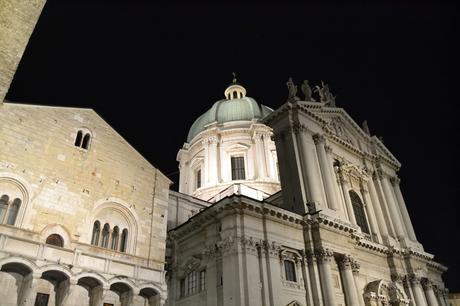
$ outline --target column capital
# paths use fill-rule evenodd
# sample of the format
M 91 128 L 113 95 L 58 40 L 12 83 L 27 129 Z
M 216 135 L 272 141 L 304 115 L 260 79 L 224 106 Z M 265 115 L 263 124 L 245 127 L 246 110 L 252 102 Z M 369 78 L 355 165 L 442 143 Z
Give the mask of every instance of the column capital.
M 352 264 L 352 269 L 354 274 L 359 274 L 360 265 L 358 261 L 357 260 L 353 260 L 351 266 Z
M 393 177 L 391 177 L 390 180 L 391 183 L 396 186 L 400 184 L 400 180 L 401 181 L 399 177 L 395 176 Z
M 327 154 L 331 154 L 333 151 L 331 147 L 327 145 L 325 145 L 325 150 Z
M 408 281 L 409 281 L 411 285 L 418 286 L 420 286 L 421 282 L 421 278 L 419 276 L 412 274 L 410 275 L 408 275 Z
M 314 136 L 313 134 L 313 138 L 315 145 L 318 145 L 322 144 L 324 145 L 326 141 L 326 137 L 323 135 L 319 134 L 315 134 Z
M 292 132 L 296 134 L 302 133 L 306 131 L 308 131 L 307 130 L 306 126 L 298 122 L 293 122 L 289 129 Z
M 210 145 L 211 144 L 216 145 L 218 142 L 218 137 L 216 136 L 210 136 L 212 137 L 208 137 L 208 139 L 207 139 Z
M 322 263 L 329 263 L 333 262 L 334 258 L 334 254 L 333 251 L 327 248 L 321 248 L 315 250 L 315 255 L 319 262 Z
M 421 284 L 423 288 L 425 291 L 429 290 L 433 290 L 433 283 L 427 278 L 422 278 L 421 280 Z
M 341 270 L 351 270 L 353 265 L 354 259 L 349 255 L 345 255 L 340 258 L 339 265 Z

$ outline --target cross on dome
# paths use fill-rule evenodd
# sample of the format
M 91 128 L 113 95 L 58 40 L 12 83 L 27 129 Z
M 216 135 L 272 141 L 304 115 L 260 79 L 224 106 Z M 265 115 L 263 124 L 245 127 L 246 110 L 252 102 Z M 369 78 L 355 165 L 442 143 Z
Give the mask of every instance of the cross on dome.
M 232 82 L 227 88 L 224 93 L 225 96 L 227 100 L 240 99 L 246 97 L 246 89 L 237 82 L 236 74 L 237 73 L 233 72 L 233 77 Z

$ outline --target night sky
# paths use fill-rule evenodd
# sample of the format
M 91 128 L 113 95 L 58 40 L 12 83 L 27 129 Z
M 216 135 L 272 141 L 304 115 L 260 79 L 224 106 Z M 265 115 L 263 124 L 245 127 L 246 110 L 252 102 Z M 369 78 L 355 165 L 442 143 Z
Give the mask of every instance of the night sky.
M 460 256 L 457 250 L 460 245 L 459 172 L 459 104 L 457 91 L 459 59 L 458 7 L 450 4 L 417 4 L 394 2 L 374 4 L 327 4 L 323 5 L 275 4 L 199 3 L 152 4 L 145 1 L 69 1 L 48 0 L 6 98 L 11 101 L 48 105 L 92 107 L 146 158 L 174 181 L 178 182 L 176 155 L 186 138 L 188 130 L 195 119 L 221 98 L 234 70 L 252 98 L 275 109 L 286 101 L 287 91 L 285 83 L 291 75 L 298 85 L 306 78 L 315 86 L 323 79 L 337 96 L 337 105 L 344 108 L 359 124 L 367 118 L 372 135 L 383 136 L 385 144 L 403 165 L 400 173 L 402 189 L 419 240 L 427 251 L 436 255 L 436 260 L 450 267 L 444 278 L 451 292 L 460 292 Z

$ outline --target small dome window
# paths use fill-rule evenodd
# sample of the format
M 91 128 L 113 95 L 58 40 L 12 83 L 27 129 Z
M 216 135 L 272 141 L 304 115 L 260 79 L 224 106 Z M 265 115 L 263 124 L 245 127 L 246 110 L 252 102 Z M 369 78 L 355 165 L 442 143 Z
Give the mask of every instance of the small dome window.
M 60 235 L 56 234 L 52 234 L 48 236 L 46 240 L 46 244 L 52 245 L 60 247 L 62 247 L 64 246 L 64 242 L 62 237 Z

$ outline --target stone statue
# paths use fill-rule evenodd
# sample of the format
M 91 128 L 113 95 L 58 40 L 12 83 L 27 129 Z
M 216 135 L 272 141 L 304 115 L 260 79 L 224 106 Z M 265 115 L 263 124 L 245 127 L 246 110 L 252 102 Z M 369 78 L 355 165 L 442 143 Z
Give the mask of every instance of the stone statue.
M 317 92 L 319 94 L 320 98 L 320 102 L 324 103 L 327 105 L 334 107 L 336 106 L 335 101 L 336 96 L 332 95 L 332 94 L 330 91 L 328 84 L 325 84 L 322 80 L 321 83 L 321 87 L 317 85 L 315 87 L 315 92 Z
M 288 96 L 288 101 L 293 102 L 293 101 L 297 101 L 300 99 L 296 96 L 297 92 L 297 85 L 294 84 L 291 77 L 290 77 L 287 83 L 286 84 L 288 88 L 289 95 Z
M 312 96 L 312 91 L 310 86 L 308 80 L 304 80 L 303 85 L 302 83 L 301 89 L 304 95 L 304 101 L 314 101 L 315 103 L 315 99 Z
M 364 120 L 362 124 L 362 127 L 365 133 L 370 136 L 371 135 L 370 132 L 368 125 L 367 120 Z

